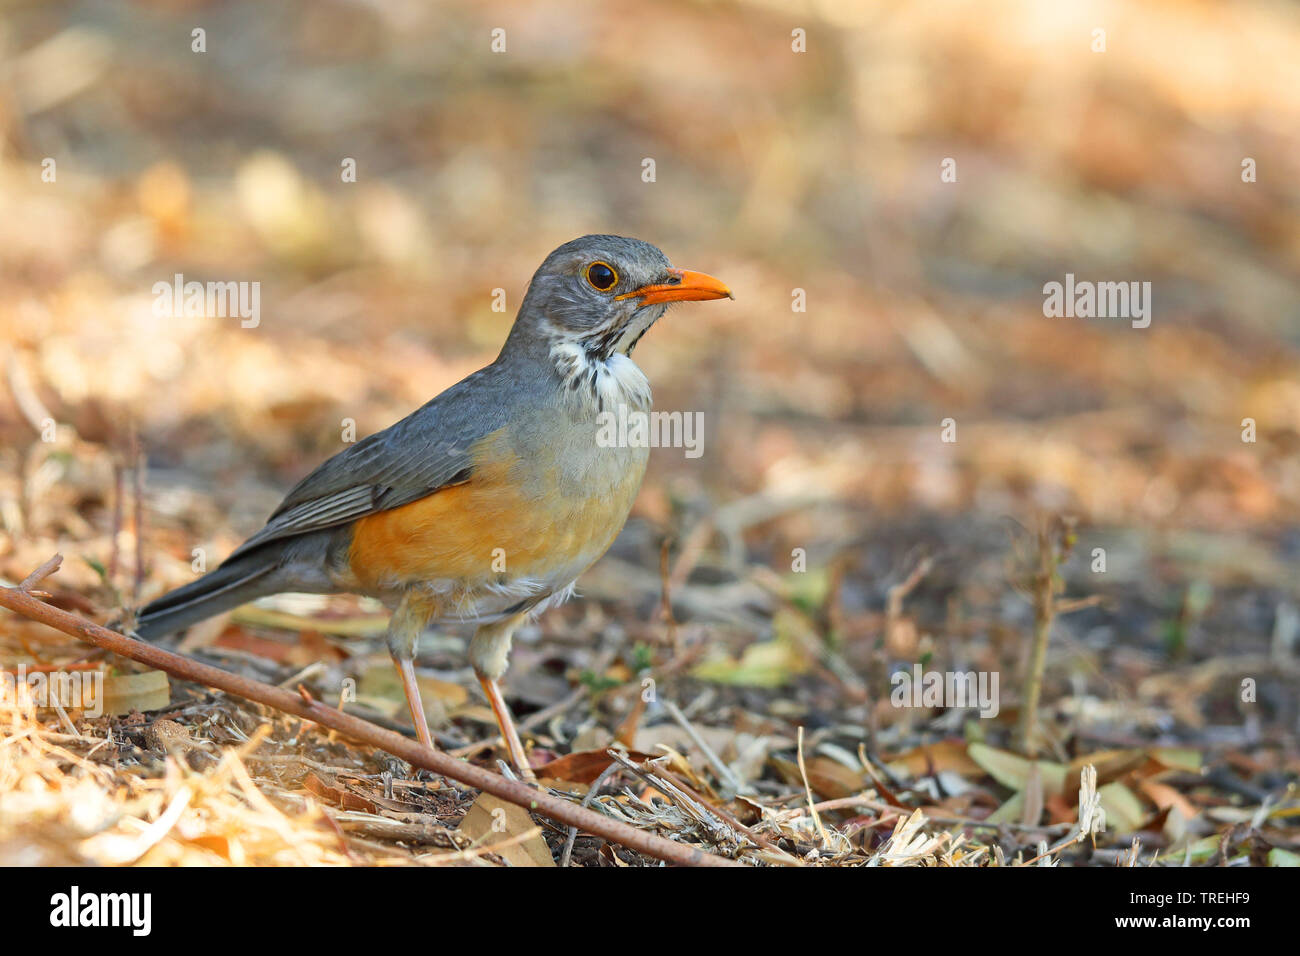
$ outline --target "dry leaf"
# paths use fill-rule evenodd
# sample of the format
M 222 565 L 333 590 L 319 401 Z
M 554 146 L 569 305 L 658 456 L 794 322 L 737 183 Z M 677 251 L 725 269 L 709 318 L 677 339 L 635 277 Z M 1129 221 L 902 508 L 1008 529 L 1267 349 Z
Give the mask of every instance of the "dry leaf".
M 459 831 L 474 840 L 476 846 L 490 848 L 516 837 L 535 831 L 523 841 L 491 850 L 512 866 L 521 867 L 554 867 L 555 863 L 537 825 L 523 808 L 485 792 L 480 794 L 460 824 Z
M 590 785 L 614 762 L 605 749 L 596 749 L 571 753 L 545 764 L 533 768 L 536 775 L 560 781 Z M 641 762 L 648 760 L 651 756 L 638 751 L 630 751 L 627 756 L 634 761 Z
M 373 661 L 363 672 L 359 683 L 358 692 L 362 696 L 400 702 L 405 706 L 405 697 L 399 677 L 391 662 L 386 659 Z M 416 680 L 426 706 L 437 705 L 447 710 L 462 707 L 469 701 L 469 692 L 464 686 L 437 678 L 417 671 Z
M 933 772 L 951 771 L 963 776 L 978 775 L 983 769 L 968 756 L 966 742 L 958 739 L 946 739 L 920 746 L 885 761 L 887 768 L 896 774 L 905 769 L 909 777 L 921 777 Z
M 1193 804 L 1181 793 L 1170 785 L 1150 780 L 1143 780 L 1138 785 L 1139 789 L 1161 810 L 1175 808 L 1188 820 L 1195 818 L 1197 811 Z
M 352 792 L 341 785 L 328 783 L 314 773 L 310 773 L 303 781 L 304 788 L 327 804 L 346 810 L 354 810 L 374 814 L 378 812 L 376 804 Z
M 167 675 L 164 671 L 150 670 L 142 673 L 108 677 L 104 680 L 103 695 L 103 711 L 107 714 L 117 716 L 129 714 L 133 709 L 143 712 L 164 709 L 170 702 L 170 689 Z
M 837 761 L 824 756 L 815 756 L 806 760 L 809 786 L 818 794 L 827 799 L 840 799 L 861 793 L 866 785 L 863 776 L 847 768 Z M 797 763 L 777 757 L 771 757 L 772 764 L 787 782 L 802 785 L 803 779 Z
M 1080 778 L 1080 773 L 1085 766 L 1092 765 L 1096 768 L 1098 786 L 1119 778 L 1143 765 L 1148 759 L 1147 753 L 1139 749 L 1117 749 L 1115 750 L 1099 751 L 1077 757 L 1068 764 L 1064 794 L 1067 801 L 1071 803 L 1077 803 Z
M 635 697 L 635 701 L 632 709 L 616 730 L 615 739 L 624 746 L 629 748 L 633 746 L 636 734 L 647 705 L 645 694 L 638 693 Z

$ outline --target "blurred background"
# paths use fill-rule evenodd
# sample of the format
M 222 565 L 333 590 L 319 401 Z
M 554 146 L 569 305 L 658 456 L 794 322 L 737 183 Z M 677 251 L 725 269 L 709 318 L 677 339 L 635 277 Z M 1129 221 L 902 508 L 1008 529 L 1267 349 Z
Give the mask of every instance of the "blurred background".
M 1066 595 L 1100 600 L 1056 621 L 1043 698 L 1062 734 L 1157 735 L 1273 747 L 1270 767 L 1293 774 L 1300 495 L 1300 7 L 1280 2 L 720 3 L 60 2 L 8 2 L 0 24 L 0 353 L 8 386 L 0 400 L 0 576 L 18 580 L 56 549 L 71 557 L 59 579 L 102 618 L 190 579 L 193 547 L 219 558 L 261 524 L 290 484 L 339 447 L 345 418 L 363 435 L 388 425 L 496 355 L 532 272 L 554 246 L 590 231 L 633 235 L 659 245 L 675 264 L 723 277 L 737 301 L 673 311 L 637 349 L 660 409 L 705 412 L 704 457 L 657 450 L 628 530 L 582 586 L 590 598 L 543 619 L 525 638 L 509 686 L 521 712 L 555 701 L 584 669 L 636 671 L 629 646 L 733 693 L 727 705 L 808 724 L 865 723 L 887 750 L 918 717 L 888 706 L 886 674 L 913 661 L 1002 670 L 1004 719 L 1013 715 L 1033 617 L 1022 559 L 1041 521 L 1070 516 L 1079 537 L 1061 570 Z M 1043 316 L 1044 285 L 1069 273 L 1082 280 L 1151 282 L 1152 323 Z M 178 273 L 188 280 L 261 282 L 261 323 L 154 315 L 152 285 Z M 114 535 L 115 481 L 130 488 L 137 446 L 148 462 L 142 523 L 127 504 Z M 138 586 L 127 572 L 139 530 L 146 568 Z M 1242 674 L 1261 682 L 1257 707 L 1239 702 Z M 790 653 L 754 656 L 795 630 Z M 887 598 L 911 578 L 901 612 Z M 660 609 L 668 580 L 674 618 Z

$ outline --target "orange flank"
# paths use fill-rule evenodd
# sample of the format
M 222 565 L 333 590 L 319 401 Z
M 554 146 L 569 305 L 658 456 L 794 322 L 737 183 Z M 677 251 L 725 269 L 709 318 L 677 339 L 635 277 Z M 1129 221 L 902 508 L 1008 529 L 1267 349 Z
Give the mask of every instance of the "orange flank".
M 349 570 L 368 591 L 382 591 L 401 583 L 453 580 L 470 585 L 527 577 L 548 578 L 558 570 L 572 566 L 571 580 L 597 559 L 612 542 L 635 492 L 635 484 L 621 501 L 568 500 L 557 495 L 535 496 L 528 494 L 529 483 L 520 472 L 527 470 L 500 430 L 479 441 L 471 452 L 475 465 L 469 481 L 443 489 L 407 505 L 366 516 L 356 522 L 349 552 Z M 611 521 L 614 508 L 622 512 Z

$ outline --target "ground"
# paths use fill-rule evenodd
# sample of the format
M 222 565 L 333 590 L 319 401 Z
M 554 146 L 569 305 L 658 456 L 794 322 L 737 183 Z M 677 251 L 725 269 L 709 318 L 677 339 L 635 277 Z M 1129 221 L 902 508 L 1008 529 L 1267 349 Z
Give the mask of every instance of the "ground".
M 627 528 L 570 601 L 521 633 L 505 686 L 545 784 L 579 802 L 609 766 L 593 808 L 746 863 L 987 865 L 1070 864 L 1294 865 L 1298 860 L 1300 560 L 1300 96 L 1289 71 L 1300 56 L 1300 13 L 1271 3 L 1111 6 L 838 4 L 790 15 L 777 5 L 603 4 L 601 23 L 567 5 L 544 16 L 489 3 L 424 7 L 113 2 L 22 4 L 5 14 L 0 92 L 0 578 L 13 585 L 58 551 L 65 566 L 44 584 L 57 606 L 103 624 L 213 565 L 262 523 L 292 483 L 346 442 L 388 425 L 495 356 L 532 271 L 553 246 L 586 232 L 617 231 L 656 242 L 677 265 L 724 277 L 738 300 L 673 310 L 637 347 L 659 408 L 703 416 L 703 455 L 658 448 Z M 496 819 L 478 795 L 303 722 L 193 684 L 123 684 L 116 716 L 5 705 L 0 750 L 0 862 L 493 864 L 561 861 L 568 832 L 541 817 Z M 409 730 L 382 640 L 383 612 L 358 599 L 283 597 L 243 609 L 186 637 L 185 653 Z M 495 768 L 494 725 L 465 662 L 466 630 L 425 634 L 420 675 L 441 745 Z M 127 675 L 134 666 L 0 612 L 0 666 Z M 1046 315 L 1046 284 L 1078 280 L 1151 282 L 1151 322 Z M 257 317 L 159 315 L 155 287 L 179 273 L 192 280 L 260 282 Z M 996 714 L 896 695 L 915 669 L 997 676 Z M 621 847 L 578 834 L 567 861 L 585 866 L 653 863 Z M 1106 828 L 1081 834 L 1080 818 L 1097 803 Z

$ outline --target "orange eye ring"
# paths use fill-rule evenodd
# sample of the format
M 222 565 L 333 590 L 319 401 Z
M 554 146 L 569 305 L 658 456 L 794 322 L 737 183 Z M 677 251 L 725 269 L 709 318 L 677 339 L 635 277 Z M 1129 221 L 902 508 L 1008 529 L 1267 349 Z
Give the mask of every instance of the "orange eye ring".
M 588 266 L 585 272 L 586 281 L 597 291 L 608 292 L 616 286 L 619 280 L 618 272 L 605 261 L 595 261 Z

